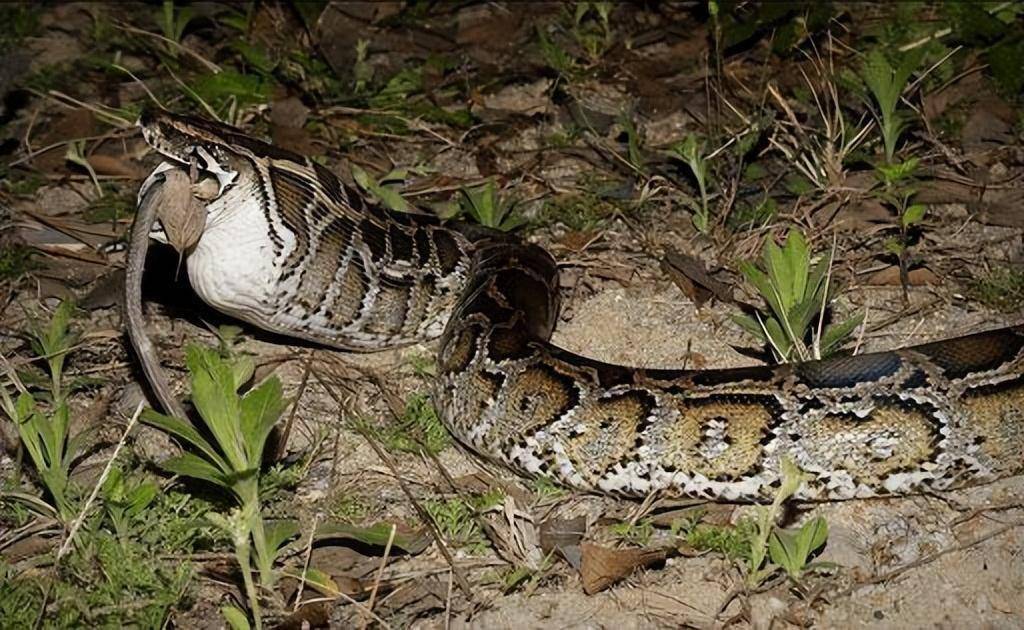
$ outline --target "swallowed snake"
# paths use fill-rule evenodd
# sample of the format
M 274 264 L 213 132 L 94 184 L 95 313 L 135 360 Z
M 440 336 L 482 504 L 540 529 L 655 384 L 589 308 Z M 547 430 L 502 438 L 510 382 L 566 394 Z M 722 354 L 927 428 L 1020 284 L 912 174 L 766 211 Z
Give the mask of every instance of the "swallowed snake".
M 211 307 L 262 329 L 348 351 L 377 351 L 440 338 L 433 398 L 443 421 L 455 437 L 478 454 L 528 476 L 546 476 L 567 487 L 625 497 L 643 497 L 653 492 L 716 500 L 769 501 L 780 486 L 784 459 L 798 467 L 807 479 L 795 496 L 812 501 L 920 493 L 981 483 L 1024 472 L 1024 325 L 890 351 L 794 364 L 715 370 L 638 369 L 601 362 L 555 347 L 549 340 L 560 312 L 557 262 L 541 247 L 484 227 L 417 214 L 392 212 L 368 201 L 321 165 L 219 123 L 157 111 L 142 115 L 143 138 L 166 160 L 143 183 L 129 263 L 128 300 L 136 302 L 148 237 L 167 242 L 167 234 L 144 207 L 172 169 L 184 171 L 212 185 L 203 202 L 206 222 L 198 241 L 185 252 L 188 276 L 195 291 Z M 181 413 L 160 374 L 146 370 L 164 406 Z M 148 342 L 135 325 L 136 350 Z

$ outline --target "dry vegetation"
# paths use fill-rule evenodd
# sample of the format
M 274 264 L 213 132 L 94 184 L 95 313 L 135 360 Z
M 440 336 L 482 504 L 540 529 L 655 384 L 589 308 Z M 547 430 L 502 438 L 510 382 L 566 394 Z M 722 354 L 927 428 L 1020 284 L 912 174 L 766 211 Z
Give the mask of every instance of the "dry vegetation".
M 522 480 L 478 462 L 450 441 L 426 397 L 433 369 L 432 346 L 352 358 L 236 327 L 193 297 L 173 252 L 153 251 L 147 273 L 146 303 L 163 362 L 202 413 L 198 425 L 239 431 L 240 457 L 217 460 L 217 430 L 194 434 L 151 411 L 121 328 L 120 307 L 124 252 L 138 185 L 155 163 L 133 124 L 146 104 L 221 119 L 317 160 L 395 211 L 411 206 L 519 232 L 551 249 L 562 263 L 566 307 L 556 341 L 584 354 L 629 364 L 715 367 L 890 347 L 1020 321 L 1024 295 L 1024 70 L 1024 13 L 1019 3 L 759 3 L 710 1 L 679 3 L 288 2 L 6 3 L 0 6 L 0 310 L 0 437 L 0 627 L 555 627 L 1020 626 L 1023 622 L 1024 486 L 1019 479 L 943 496 L 811 505 L 704 506 L 653 496 L 641 503 L 570 494 L 543 480 Z M 798 271 L 773 282 L 784 293 L 806 275 L 823 279 L 783 304 L 772 304 L 761 248 L 779 245 Z M 796 312 L 802 296 L 824 311 Z M 245 399 L 264 401 L 262 416 L 248 410 Z M 252 427 L 275 425 L 265 442 Z

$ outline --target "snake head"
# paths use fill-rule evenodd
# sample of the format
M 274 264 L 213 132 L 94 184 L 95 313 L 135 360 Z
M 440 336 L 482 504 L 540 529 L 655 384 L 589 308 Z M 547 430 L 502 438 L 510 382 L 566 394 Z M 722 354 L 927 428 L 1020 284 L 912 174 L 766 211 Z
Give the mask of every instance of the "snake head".
M 145 140 L 154 150 L 178 165 L 189 170 L 193 180 L 197 179 L 199 173 L 215 176 L 219 183 L 218 195 L 237 180 L 241 171 L 250 167 L 245 155 L 238 151 L 237 137 L 244 137 L 236 130 L 229 126 L 200 119 L 181 116 L 162 110 L 151 109 L 143 112 L 138 122 Z

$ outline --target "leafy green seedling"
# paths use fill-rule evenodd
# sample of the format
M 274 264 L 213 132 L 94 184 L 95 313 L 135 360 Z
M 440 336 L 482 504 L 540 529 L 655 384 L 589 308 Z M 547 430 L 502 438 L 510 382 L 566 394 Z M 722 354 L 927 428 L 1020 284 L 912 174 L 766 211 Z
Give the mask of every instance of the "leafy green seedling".
M 682 160 L 688 167 L 697 183 L 700 196 L 699 202 L 691 202 L 694 212 L 692 219 L 694 227 L 703 234 L 708 233 L 710 226 L 710 215 L 708 185 L 708 164 L 705 157 L 703 143 L 698 141 L 696 135 L 690 134 L 681 142 L 671 147 L 671 153 L 676 157 Z
M 781 465 L 782 482 L 770 505 L 757 507 L 753 523 L 753 528 L 749 529 L 749 547 L 750 553 L 747 566 L 747 584 L 754 588 L 778 570 L 780 566 L 775 558 L 771 558 L 772 562 L 766 562 L 772 552 L 771 538 L 779 531 L 775 524 L 785 502 L 795 494 L 807 478 L 807 474 L 788 458 L 783 458 Z M 790 567 L 796 567 L 798 572 L 806 569 L 805 563 L 810 554 L 822 546 L 827 538 L 827 525 L 822 529 L 808 526 L 808 533 L 803 535 L 799 544 L 789 549 L 792 557 L 787 557 L 781 539 L 789 540 L 786 533 L 774 546 L 781 548 L 778 552 L 783 559 L 790 562 Z M 800 551 L 806 547 L 808 551 L 803 556 L 804 562 L 796 566 Z
M 832 258 L 822 256 L 812 265 L 810 249 L 802 233 L 795 229 L 790 231 L 783 247 L 777 246 L 770 238 L 766 240 L 762 252 L 762 269 L 750 262 L 740 263 L 740 271 L 762 296 L 769 308 L 768 312 L 757 313 L 757 319 L 746 315 L 737 315 L 733 319 L 751 334 L 770 345 L 778 360 L 783 361 L 820 359 L 839 347 L 860 323 L 863 317 L 858 315 L 822 331 L 820 324 L 813 336 L 813 343 L 810 348 L 805 342 L 815 321 L 820 322 L 829 303 L 831 290 L 828 273 Z
M 70 472 L 75 461 L 84 453 L 88 435 L 82 432 L 70 438 L 70 413 L 66 398 L 68 387 L 64 378 L 64 365 L 67 355 L 77 342 L 78 334 L 70 330 L 70 321 L 75 308 L 73 302 L 65 301 L 56 308 L 48 324 L 43 328 L 33 323 L 31 345 L 33 352 L 45 362 L 49 373 L 48 391 L 34 395 L 24 388 L 19 379 L 11 373 L 16 386 L 22 390 L 14 400 L 6 387 L 0 387 L 0 406 L 16 427 L 22 447 L 27 451 L 41 481 L 52 498 L 59 517 L 66 522 L 74 517 L 75 508 L 68 494 L 71 490 Z M 42 410 L 38 404 L 42 401 L 48 403 L 48 411 Z
M 893 162 L 897 143 L 908 123 L 908 115 L 897 110 L 900 98 L 907 86 L 908 80 L 921 62 L 925 49 L 920 47 L 907 52 L 894 68 L 881 51 L 876 49 L 867 53 L 862 69 L 862 76 L 874 99 L 877 108 L 875 115 L 881 131 L 887 164 Z
M 270 589 L 277 579 L 272 567 L 282 545 L 297 532 L 297 525 L 291 521 L 267 522 L 262 519 L 259 495 L 260 468 L 268 436 L 285 408 L 285 402 L 280 381 L 273 376 L 241 396 L 237 391 L 251 376 L 250 366 L 226 361 L 216 350 L 191 345 L 186 351 L 186 362 L 191 378 L 192 401 L 213 439 L 212 444 L 187 421 L 146 410 L 141 417 L 144 421 L 166 431 L 194 448 L 196 452 L 187 452 L 164 463 L 164 467 L 172 472 L 205 481 L 230 491 L 239 505 L 229 515 L 209 514 L 206 518 L 232 537 L 257 629 L 261 627 L 259 600 L 252 578 L 252 551 L 262 588 Z
M 510 231 L 524 224 L 525 220 L 514 212 L 518 200 L 499 195 L 493 180 L 489 180 L 485 185 L 470 189 L 464 188 L 460 190 L 459 204 L 460 212 L 468 215 L 479 224 L 504 231 Z
M 158 22 L 164 37 L 174 43 L 180 44 L 186 28 L 195 16 L 194 10 L 190 7 L 176 7 L 174 0 L 164 0 L 161 11 L 158 15 Z M 177 58 L 177 49 L 168 45 L 167 52 L 172 58 Z
M 832 568 L 831 563 L 809 563 L 810 557 L 825 544 L 828 536 L 828 526 L 824 517 L 818 516 L 806 522 L 799 529 L 785 529 L 775 528 L 768 542 L 770 560 L 784 570 L 789 577 L 795 581 L 799 580 L 805 572 Z
M 159 486 L 151 480 L 127 478 L 119 467 L 113 467 L 110 472 L 101 490 L 106 514 L 114 530 L 115 535 L 122 544 L 127 540 L 132 526 L 150 506 L 159 492 Z
M 422 174 L 420 170 L 416 169 L 402 168 L 394 169 L 378 179 L 374 178 L 358 165 L 352 164 L 351 168 L 353 179 L 361 188 L 372 195 L 382 204 L 390 210 L 406 213 L 413 212 L 413 208 L 401 195 L 399 191 L 401 184 L 413 173 Z
M 899 218 L 898 235 L 886 242 L 886 249 L 896 256 L 899 267 L 904 303 L 909 302 L 908 285 L 908 272 L 910 264 L 908 253 L 913 241 L 912 228 L 923 220 L 926 212 L 926 205 L 912 202 L 917 191 L 914 177 L 918 164 L 917 158 L 912 158 L 902 162 L 892 164 L 880 165 L 876 167 L 878 175 L 884 186 L 879 194 L 880 199 L 891 207 Z

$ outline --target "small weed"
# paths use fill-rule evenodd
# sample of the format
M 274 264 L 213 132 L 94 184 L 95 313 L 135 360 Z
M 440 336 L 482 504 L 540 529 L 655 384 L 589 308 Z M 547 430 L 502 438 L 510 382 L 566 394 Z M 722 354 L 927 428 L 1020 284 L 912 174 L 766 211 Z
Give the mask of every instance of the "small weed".
M 127 542 L 129 534 L 136 523 L 142 520 L 143 512 L 149 508 L 159 492 L 159 486 L 153 481 L 142 478 L 126 477 L 120 468 L 113 467 L 101 490 L 101 495 L 107 519 L 113 528 L 116 538 L 123 543 Z
M 409 356 L 407 360 L 411 369 L 416 376 L 424 379 L 436 376 L 437 366 L 434 357 L 430 355 L 417 353 Z
M 860 323 L 863 316 L 854 316 L 839 324 L 822 329 L 821 323 L 832 293 L 829 275 L 831 256 L 822 256 L 812 265 L 810 249 L 801 232 L 795 229 L 790 231 L 784 246 L 780 248 L 768 237 L 762 251 L 761 269 L 748 261 L 741 263 L 740 270 L 744 276 L 758 291 L 769 307 L 768 311 L 759 312 L 755 318 L 747 315 L 737 315 L 733 319 L 748 332 L 769 345 L 779 361 L 820 359 L 841 346 Z M 812 337 L 810 348 L 805 340 Z M 811 332 L 816 321 L 819 325 Z
M 152 547 L 130 540 L 119 540 L 103 531 L 84 536 L 77 551 L 66 557 L 60 569 L 60 580 L 53 582 L 53 606 L 55 610 L 51 618 L 58 627 L 132 627 L 155 628 L 163 627 L 172 608 L 188 604 L 187 590 L 193 571 L 190 563 L 163 561 L 154 556 Z
M 413 212 L 413 208 L 402 196 L 400 192 L 403 183 L 413 174 L 422 175 L 425 171 L 415 168 L 400 168 L 394 169 L 378 178 L 374 178 L 356 164 L 352 164 L 351 169 L 353 178 L 357 184 L 388 209 L 398 212 Z
M 552 479 L 546 476 L 538 476 L 530 480 L 528 484 L 534 494 L 538 496 L 541 500 L 557 498 L 563 496 L 568 493 L 564 488 L 560 486 Z
M 899 100 L 905 89 L 912 74 L 922 62 L 924 51 L 921 47 L 906 53 L 894 67 L 880 50 L 872 50 L 867 54 L 861 71 L 863 79 L 873 97 L 876 109 L 874 113 L 880 128 L 884 147 L 886 162 L 892 164 L 895 154 L 896 146 L 908 123 L 908 115 L 898 110 Z
M 451 445 L 451 437 L 437 416 L 428 394 L 417 393 L 413 395 L 407 400 L 404 412 L 398 421 L 383 429 L 377 429 L 373 431 L 384 446 L 390 450 L 399 452 L 418 453 L 422 450 L 435 455 Z
M 27 452 L 40 480 L 53 501 L 53 506 L 61 519 L 68 522 L 74 515 L 77 490 L 70 481 L 70 472 L 75 462 L 84 452 L 88 436 L 85 431 L 70 437 L 70 411 L 66 398 L 73 386 L 65 381 L 63 368 L 68 353 L 78 341 L 78 333 L 70 331 L 70 321 L 75 308 L 73 302 L 65 301 L 59 305 L 44 328 L 33 322 L 31 345 L 34 352 L 45 364 L 47 371 L 44 391 L 34 394 L 27 390 L 18 378 L 11 376 L 20 392 L 14 400 L 6 386 L 0 388 L 0 407 L 16 426 L 22 448 Z
M 750 539 L 754 528 L 752 519 L 742 519 L 734 526 L 721 526 L 698 524 L 689 529 L 685 536 L 685 542 L 696 550 L 717 552 L 733 560 L 748 559 L 750 555 Z
M 46 179 L 40 174 L 34 171 L 20 171 L 14 171 L 19 174 L 13 177 L 7 176 L 2 178 L 2 184 L 4 189 L 11 194 L 15 196 L 30 197 L 35 194 L 40 187 L 46 183 Z
M 19 575 L 13 567 L 0 560 L 0 627 L 12 629 L 35 627 L 39 619 L 40 610 L 45 600 L 45 586 L 41 580 L 27 575 Z
M 914 175 L 919 161 L 914 157 L 903 162 L 877 166 L 877 172 L 884 186 L 878 194 L 879 198 L 895 212 L 898 218 L 898 235 L 887 241 L 886 248 L 896 256 L 899 267 L 904 303 L 909 302 L 908 289 L 909 249 L 913 245 L 916 235 L 911 230 L 923 220 L 926 208 L 923 204 L 911 203 L 916 192 Z
M 32 248 L 18 244 L 9 244 L 0 246 L 0 281 L 11 280 L 17 280 L 37 267 L 37 263 L 32 259 L 35 252 Z
M 477 516 L 501 503 L 503 495 L 496 490 L 480 495 L 475 495 L 469 498 L 458 497 L 440 500 L 428 500 L 425 504 L 426 509 L 433 519 L 441 533 L 451 544 L 475 555 L 483 552 L 490 545 L 478 521 Z
M 339 520 L 349 522 L 356 522 L 362 520 L 369 514 L 370 508 L 364 500 L 350 494 L 342 494 L 331 504 L 329 509 L 331 516 Z
M 710 215 L 708 185 L 708 165 L 703 143 L 699 141 L 695 135 L 690 134 L 681 142 L 672 147 L 671 153 L 686 164 L 697 183 L 700 199 L 691 202 L 693 213 L 692 221 L 695 228 L 702 233 L 707 233 L 710 228 Z
M 207 104 L 218 110 L 226 110 L 269 102 L 273 84 L 260 74 L 244 74 L 232 69 L 225 69 L 218 73 L 201 74 L 193 79 L 187 94 L 200 106 Z
M 38 33 L 40 26 L 39 18 L 41 11 L 41 7 L 33 3 L 6 3 L 0 7 L 0 51 L 6 51 L 16 46 L 24 39 Z
M 268 435 L 284 410 L 285 402 L 280 381 L 273 376 L 243 395 L 239 395 L 238 388 L 252 377 L 252 360 L 233 362 L 223 359 L 216 350 L 191 345 L 186 351 L 186 362 L 191 378 L 192 400 L 214 441 L 210 442 L 190 424 L 180 419 L 147 410 L 143 415 L 144 421 L 164 430 L 191 446 L 196 452 L 187 452 L 164 463 L 164 467 L 174 473 L 208 482 L 230 492 L 239 506 L 226 515 L 212 512 L 206 515 L 209 521 L 232 538 L 256 628 L 262 628 L 259 599 L 252 574 L 255 567 L 261 588 L 270 592 L 278 578 L 273 566 L 283 544 L 297 532 L 297 525 L 290 521 L 265 521 L 261 512 L 260 491 L 260 469 Z
M 1024 304 L 1024 269 L 1004 267 L 995 269 L 970 283 L 969 288 L 969 294 L 975 299 L 989 307 L 1006 312 L 1017 312 Z
M 797 580 L 804 572 L 826 567 L 806 563 L 810 556 L 824 545 L 827 538 L 827 523 L 822 519 L 813 519 L 796 531 L 779 529 L 775 524 L 786 501 L 795 494 L 806 478 L 806 474 L 785 457 L 782 462 L 782 482 L 771 504 L 766 506 L 756 506 L 752 530 L 748 531 L 749 553 L 746 564 L 748 585 L 754 588 L 782 567 L 793 580 Z
M 597 63 L 612 44 L 612 34 L 610 26 L 610 15 L 613 8 L 613 2 L 584 2 L 575 2 L 573 17 L 572 33 L 576 42 L 580 47 L 591 64 Z
M 460 213 L 467 215 L 481 225 L 503 231 L 511 231 L 525 223 L 525 219 L 521 216 L 514 213 L 518 201 L 510 197 L 504 197 L 499 194 L 493 180 L 489 180 L 485 185 L 470 189 L 464 188 L 460 189 L 459 206 Z
M 107 193 L 91 201 L 83 213 L 84 220 L 89 223 L 101 223 L 105 222 L 114 223 L 120 220 L 133 216 L 135 208 L 134 196 L 130 194 L 111 194 Z
M 646 546 L 652 538 L 655 530 L 653 524 L 647 519 L 642 519 L 634 523 L 628 522 L 617 523 L 609 526 L 609 532 L 624 542 L 633 545 L 641 547 Z

